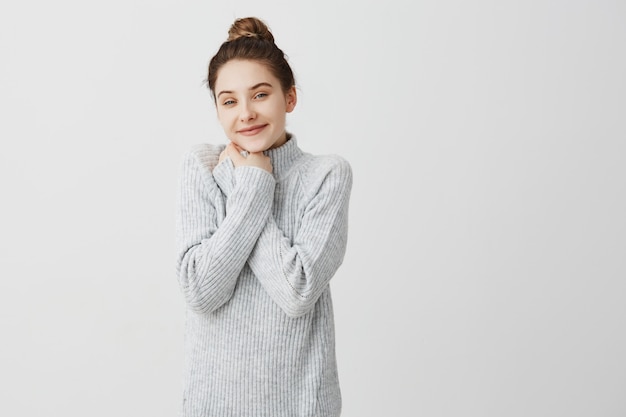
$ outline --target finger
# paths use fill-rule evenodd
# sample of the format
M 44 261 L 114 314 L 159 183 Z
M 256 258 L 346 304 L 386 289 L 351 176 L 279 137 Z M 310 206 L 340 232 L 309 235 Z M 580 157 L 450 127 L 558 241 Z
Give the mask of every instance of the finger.
M 236 149 L 233 144 L 232 142 L 229 144 L 228 144 L 224 151 L 228 157 L 230 157 L 232 160 L 233 155 L 237 153 Z
M 255 154 L 253 153 L 248 151 L 237 144 L 233 143 L 233 147 L 235 148 L 236 153 L 238 153 L 242 158 L 247 159 L 249 156 Z
M 233 162 L 235 166 L 237 166 L 245 162 L 245 158 L 240 153 L 243 149 L 241 148 L 233 142 L 231 142 L 227 147 L 228 151 L 228 155 L 231 159 Z

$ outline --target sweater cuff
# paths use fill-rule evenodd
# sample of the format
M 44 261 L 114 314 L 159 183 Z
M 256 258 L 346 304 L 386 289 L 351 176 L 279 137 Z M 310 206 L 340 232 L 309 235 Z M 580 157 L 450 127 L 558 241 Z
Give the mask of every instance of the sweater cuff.
M 254 185 L 254 188 L 261 194 L 269 193 L 273 195 L 273 193 L 276 181 L 273 175 L 264 169 L 252 166 L 239 166 L 234 171 L 235 184 L 239 187 L 244 186 L 244 184 Z
M 270 173 L 260 168 L 244 166 L 236 168 L 234 172 L 235 178 L 235 185 L 231 195 L 227 198 L 226 212 L 233 214 L 237 212 L 245 213 L 246 216 L 250 208 L 259 214 L 268 212 L 273 203 L 273 196 L 276 181 Z

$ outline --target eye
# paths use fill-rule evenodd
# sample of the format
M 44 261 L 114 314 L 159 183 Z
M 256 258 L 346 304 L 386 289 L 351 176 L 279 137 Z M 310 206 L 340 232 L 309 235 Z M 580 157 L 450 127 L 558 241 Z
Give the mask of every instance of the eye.
M 266 93 L 260 92 L 255 95 L 255 99 L 260 99 L 265 97 L 269 95 Z
M 229 99 L 223 102 L 224 107 L 225 106 L 229 106 L 234 104 L 235 102 L 234 100 L 230 99 Z

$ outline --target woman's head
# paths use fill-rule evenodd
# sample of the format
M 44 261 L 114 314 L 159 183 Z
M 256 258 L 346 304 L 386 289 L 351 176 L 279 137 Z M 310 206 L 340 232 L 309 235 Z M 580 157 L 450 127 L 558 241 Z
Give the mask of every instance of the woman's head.
M 295 79 L 291 68 L 287 62 L 284 53 L 274 44 L 274 38 L 265 23 L 254 17 L 248 17 L 235 20 L 228 32 L 228 39 L 221 46 L 216 54 L 209 62 L 207 84 L 215 100 L 215 86 L 219 72 L 223 65 L 232 60 L 249 60 L 258 62 L 266 66 L 269 70 L 280 82 L 283 92 L 287 92 L 291 87 L 295 86 Z
M 287 140 L 286 127 L 286 114 L 293 110 L 297 102 L 297 98 L 292 71 L 285 59 L 283 52 L 274 44 L 273 37 L 264 23 L 255 18 L 237 19 L 229 31 L 229 38 L 221 47 L 210 63 L 208 73 L 208 84 L 216 105 L 218 118 L 226 134 L 230 140 L 249 152 L 259 152 L 282 145 Z

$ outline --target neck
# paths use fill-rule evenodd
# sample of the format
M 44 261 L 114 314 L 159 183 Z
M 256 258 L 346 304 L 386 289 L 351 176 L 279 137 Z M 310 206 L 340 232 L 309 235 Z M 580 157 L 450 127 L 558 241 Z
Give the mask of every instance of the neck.
M 291 135 L 284 131 L 281 136 L 269 149 L 274 149 L 284 145 L 291 136 Z
M 291 134 L 287 133 L 286 136 L 285 141 L 282 146 L 272 148 L 265 152 L 266 155 L 270 157 L 274 175 L 278 178 L 282 176 L 288 172 L 292 166 L 293 162 L 299 158 L 303 153 L 297 145 L 296 140 Z

